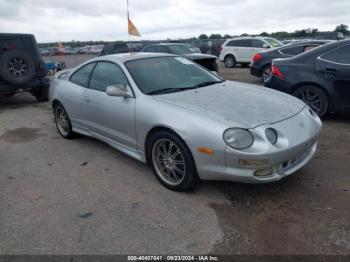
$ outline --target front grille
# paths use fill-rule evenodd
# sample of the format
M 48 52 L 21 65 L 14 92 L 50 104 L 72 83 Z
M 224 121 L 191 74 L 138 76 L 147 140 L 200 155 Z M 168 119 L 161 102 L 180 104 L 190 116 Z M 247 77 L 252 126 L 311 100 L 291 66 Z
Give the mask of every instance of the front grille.
M 302 162 L 305 157 L 310 153 L 311 147 L 304 152 L 296 156 L 295 157 L 285 161 L 282 163 L 282 167 L 285 171 L 290 169 L 294 167 L 300 163 L 301 162 Z

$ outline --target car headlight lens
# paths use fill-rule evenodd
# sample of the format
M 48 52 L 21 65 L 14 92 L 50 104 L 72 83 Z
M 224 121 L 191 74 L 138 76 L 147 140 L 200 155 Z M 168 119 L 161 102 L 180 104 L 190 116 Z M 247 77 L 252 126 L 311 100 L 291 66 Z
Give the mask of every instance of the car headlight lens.
M 274 145 L 275 144 L 276 144 L 278 138 L 278 134 L 277 134 L 276 130 L 272 129 L 273 128 L 269 128 L 265 130 L 265 134 L 269 142 Z
M 235 149 L 244 149 L 248 148 L 253 145 L 254 140 L 253 136 L 250 131 L 240 128 L 229 128 L 231 129 L 227 129 L 224 133 L 223 138 L 226 144 Z

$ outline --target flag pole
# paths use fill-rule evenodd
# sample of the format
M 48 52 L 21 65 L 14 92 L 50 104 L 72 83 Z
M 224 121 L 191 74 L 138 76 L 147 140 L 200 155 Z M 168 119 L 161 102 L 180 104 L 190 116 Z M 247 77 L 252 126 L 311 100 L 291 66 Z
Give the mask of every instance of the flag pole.
M 130 20 L 129 15 L 129 0 L 127 0 L 127 16 L 128 30 L 128 43 L 130 47 L 130 39 L 129 24 L 129 18 Z M 130 48 L 129 46 L 129 50 L 132 55 L 132 47 Z

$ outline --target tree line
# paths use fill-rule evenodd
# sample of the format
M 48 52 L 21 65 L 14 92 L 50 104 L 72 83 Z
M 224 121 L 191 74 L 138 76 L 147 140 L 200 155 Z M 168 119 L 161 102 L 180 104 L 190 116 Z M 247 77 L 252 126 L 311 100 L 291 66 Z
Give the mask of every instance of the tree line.
M 293 32 L 280 31 L 271 33 L 263 32 L 257 35 L 267 37 L 272 37 L 280 39 L 300 38 L 315 37 L 321 33 L 328 33 L 339 32 L 343 33 L 344 36 L 350 36 L 350 33 L 349 26 L 345 24 L 340 24 L 332 31 L 320 31 L 316 28 L 312 28 L 297 30 Z M 199 35 L 198 39 L 202 40 L 211 39 L 224 39 L 233 37 L 232 35 L 228 35 L 214 34 L 209 35 L 205 34 L 200 34 L 202 35 Z M 245 33 L 240 35 L 241 36 L 247 36 L 249 35 Z
M 349 26 L 345 24 L 340 24 L 332 31 L 320 31 L 316 28 L 312 28 L 297 30 L 293 32 L 287 32 L 283 31 L 270 33 L 264 32 L 257 35 L 261 36 L 268 37 L 273 37 L 279 39 L 305 38 L 312 38 L 316 36 L 321 33 L 328 33 L 341 32 L 345 36 L 350 36 Z M 89 45 L 101 45 L 111 43 L 107 41 L 77 41 L 73 40 L 68 42 L 62 42 L 63 46 L 78 47 Z M 227 34 L 223 35 L 219 34 L 211 34 L 209 35 L 205 34 L 201 34 L 197 37 L 195 37 L 188 39 L 182 39 L 185 40 L 192 40 L 223 39 L 235 37 L 232 35 Z M 57 47 L 59 42 L 52 42 L 50 43 L 39 43 L 39 47 Z M 248 36 L 248 34 L 243 34 L 239 36 Z M 123 42 L 121 41 L 114 41 L 117 42 Z

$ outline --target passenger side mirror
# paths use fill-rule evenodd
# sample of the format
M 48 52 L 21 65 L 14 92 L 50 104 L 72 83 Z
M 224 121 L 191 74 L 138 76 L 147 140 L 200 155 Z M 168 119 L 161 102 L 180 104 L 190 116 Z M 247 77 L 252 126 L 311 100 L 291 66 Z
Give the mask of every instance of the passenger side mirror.
M 127 86 L 120 84 L 116 84 L 118 85 L 112 85 L 107 87 L 106 91 L 107 95 L 112 96 L 128 98 L 132 97 L 132 96 Z
M 263 44 L 263 48 L 270 48 L 270 46 L 265 43 Z

